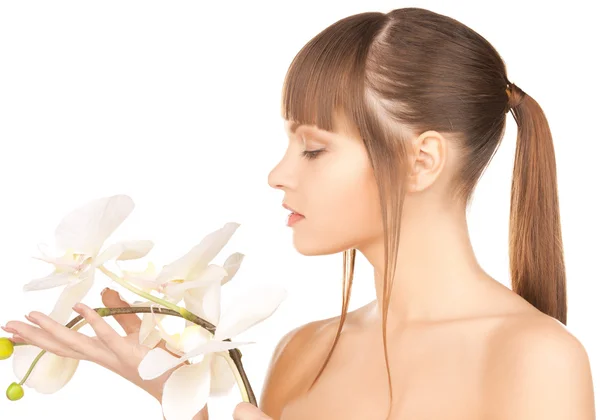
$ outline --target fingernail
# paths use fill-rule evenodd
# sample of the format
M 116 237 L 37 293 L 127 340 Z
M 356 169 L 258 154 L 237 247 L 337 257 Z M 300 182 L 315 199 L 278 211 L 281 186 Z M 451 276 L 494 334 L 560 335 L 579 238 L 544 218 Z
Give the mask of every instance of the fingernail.
M 83 307 L 81 303 L 78 303 L 74 305 L 72 309 L 77 312 L 80 313 L 82 310 L 83 312 Z
M 103 296 L 103 294 L 110 288 L 107 287 L 105 288 L 101 291 L 101 296 Z
M 37 319 L 34 315 L 28 314 L 30 315 L 25 315 L 25 318 L 29 321 L 35 324 L 39 323 L 38 322 Z
M 2 326 L 1 328 L 5 331 L 9 333 L 14 334 L 18 332 L 14 329 L 9 327 Z

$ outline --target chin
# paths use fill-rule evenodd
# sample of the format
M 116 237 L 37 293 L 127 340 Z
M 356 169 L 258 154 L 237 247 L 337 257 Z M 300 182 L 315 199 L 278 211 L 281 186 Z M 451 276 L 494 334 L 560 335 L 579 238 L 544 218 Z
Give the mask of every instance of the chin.
M 341 241 L 334 242 L 329 240 L 332 236 L 324 235 L 314 235 L 316 236 L 299 234 L 298 232 L 294 232 L 293 237 L 293 244 L 295 249 L 301 254 L 305 256 L 317 256 L 330 255 L 340 253 L 353 247 L 349 242 Z

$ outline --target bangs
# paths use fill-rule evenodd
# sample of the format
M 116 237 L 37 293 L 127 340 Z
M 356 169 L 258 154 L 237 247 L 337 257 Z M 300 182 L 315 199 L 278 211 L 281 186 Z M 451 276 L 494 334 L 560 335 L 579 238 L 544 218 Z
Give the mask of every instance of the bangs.
M 364 107 L 365 65 L 368 52 L 375 33 L 385 24 L 382 13 L 363 13 L 345 18 L 326 28 L 307 43 L 294 58 L 284 80 L 282 96 L 282 117 L 286 120 L 308 125 L 314 125 L 323 130 L 332 131 L 340 131 L 342 127 L 336 126 L 337 116 L 347 117 L 351 121 L 356 122 Z

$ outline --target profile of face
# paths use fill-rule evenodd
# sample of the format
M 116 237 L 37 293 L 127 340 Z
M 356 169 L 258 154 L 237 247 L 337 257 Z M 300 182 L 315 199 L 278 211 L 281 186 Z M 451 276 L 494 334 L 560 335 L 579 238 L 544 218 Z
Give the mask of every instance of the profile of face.
M 345 119 L 335 116 L 334 131 L 325 131 L 313 125 L 298 125 L 291 121 L 284 121 L 284 128 L 288 137 L 288 146 L 283 157 L 270 172 L 268 178 L 269 185 L 284 192 L 283 203 L 305 217 L 292 225 L 294 248 L 303 255 L 326 255 L 340 252 L 352 248 L 359 248 L 379 240 L 383 237 L 383 231 L 378 191 L 373 172 L 364 143 L 357 130 L 347 123 Z

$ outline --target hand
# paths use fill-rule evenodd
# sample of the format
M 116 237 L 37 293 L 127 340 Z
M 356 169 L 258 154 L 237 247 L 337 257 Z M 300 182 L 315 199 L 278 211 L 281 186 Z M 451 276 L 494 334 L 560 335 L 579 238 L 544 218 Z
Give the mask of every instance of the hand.
M 115 319 L 127 334 L 123 337 L 116 331 L 100 316 L 92 309 L 82 304 L 82 310 L 78 311 L 93 329 L 96 334 L 94 338 L 68 328 L 58 323 L 46 315 L 36 311 L 25 317 L 36 326 L 19 321 L 11 321 L 6 324 L 5 331 L 15 334 L 14 341 L 31 344 L 58 356 L 94 362 L 118 374 L 146 391 L 161 403 L 162 397 L 162 391 L 165 381 L 178 366 L 160 376 L 152 380 L 142 380 L 138 373 L 138 366 L 150 348 L 139 343 L 140 318 L 135 314 L 115 315 Z M 105 306 L 110 308 L 131 306 L 121 298 L 118 293 L 112 289 L 106 288 L 102 294 L 102 301 Z M 156 346 L 166 350 L 164 340 Z
M 259 409 L 253 405 L 246 402 L 242 402 L 237 405 L 233 414 L 233 419 L 236 420 L 274 420 Z

